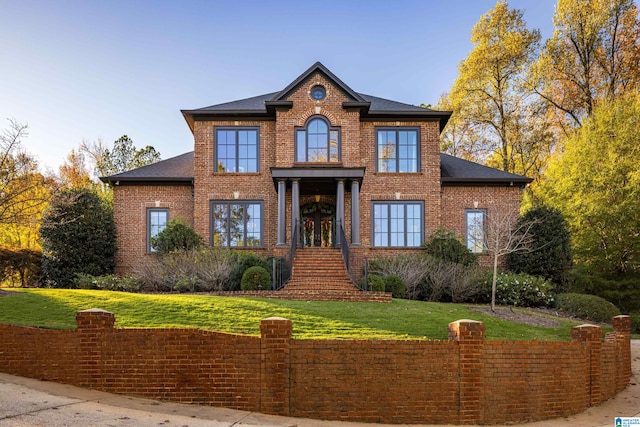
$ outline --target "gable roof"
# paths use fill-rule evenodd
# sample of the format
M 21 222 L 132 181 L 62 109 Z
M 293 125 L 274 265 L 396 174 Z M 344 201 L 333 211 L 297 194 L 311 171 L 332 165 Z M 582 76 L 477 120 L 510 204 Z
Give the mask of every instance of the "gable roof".
M 524 176 L 513 174 L 441 153 L 440 155 L 441 179 L 443 185 L 454 185 L 458 184 L 473 185 L 487 184 L 492 185 L 516 185 L 523 186 L 533 180 Z M 151 182 L 162 183 L 179 183 L 192 184 L 194 177 L 194 151 L 132 170 L 107 177 L 100 178 L 103 182 L 112 184 L 127 183 L 147 183 Z
M 290 108 L 293 103 L 285 98 L 316 71 L 322 73 L 347 95 L 350 100 L 343 103 L 343 108 L 359 109 L 361 118 L 374 120 L 387 118 L 396 119 L 406 118 L 411 119 L 418 119 L 423 118 L 439 120 L 440 131 L 443 130 L 451 115 L 451 111 L 439 111 L 377 97 L 356 92 L 349 87 L 322 64 L 320 62 L 316 62 L 282 90 L 252 97 L 190 110 L 180 110 L 192 131 L 194 127 L 194 122 L 198 119 L 208 120 L 224 117 L 247 117 L 275 119 L 276 115 L 276 108 L 281 107 Z
M 311 75 L 315 72 L 318 71 L 322 73 L 338 87 L 342 90 L 354 101 L 361 102 L 365 102 L 360 95 L 355 92 L 330 71 L 325 66 L 319 62 L 317 62 L 308 69 L 281 91 L 272 99 L 275 101 L 284 100 L 286 96 L 306 80 Z

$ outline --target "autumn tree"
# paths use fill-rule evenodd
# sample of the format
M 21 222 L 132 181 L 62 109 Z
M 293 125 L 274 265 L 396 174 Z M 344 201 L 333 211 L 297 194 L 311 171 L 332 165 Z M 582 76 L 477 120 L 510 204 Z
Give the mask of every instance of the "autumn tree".
M 540 55 L 529 76 L 529 82 L 533 90 L 553 108 L 553 118 L 557 127 L 569 135 L 572 128 L 581 126 L 585 118 L 591 115 L 598 101 L 615 99 L 625 93 L 638 90 L 640 81 L 640 28 L 637 8 L 633 0 L 558 0 L 553 20 L 555 28 L 553 35 L 545 44 Z
M 67 157 L 64 163 L 60 166 L 59 171 L 61 182 L 64 187 L 73 189 L 88 188 L 92 187 L 94 183 L 93 182 L 89 171 L 86 165 L 85 157 L 80 151 L 72 150 Z
M 38 165 L 34 158 L 22 149 L 22 140 L 28 136 L 27 125 L 21 124 L 14 120 L 9 120 L 9 126 L 0 132 L 0 243 L 14 247 L 21 247 L 38 249 L 37 229 L 41 214 L 56 186 L 54 180 L 40 173 Z
M 474 47 L 467 58 L 459 65 L 459 74 L 448 98 L 448 103 L 454 114 L 451 125 L 445 132 L 443 141 L 451 147 L 465 145 L 464 157 L 476 157 L 472 160 L 483 162 L 509 172 L 536 176 L 549 150 L 551 140 L 544 121 L 539 119 L 542 106 L 538 104 L 524 84 L 527 70 L 535 60 L 539 48 L 540 34 L 538 30 L 528 30 L 521 10 L 509 9 L 506 0 L 500 0 L 487 14 L 483 15 L 473 29 L 471 37 Z M 461 138 L 462 145 L 457 143 L 456 138 Z M 443 101 L 440 106 L 448 106 Z
M 637 132 L 640 127 L 640 95 L 636 93 L 611 102 L 604 102 L 593 110 L 592 116 L 584 121 L 582 128 L 578 129 L 572 137 L 567 139 L 562 152 L 555 156 L 549 167 L 543 189 L 546 202 L 559 209 L 568 221 L 573 238 L 574 260 L 605 274 L 640 273 L 640 139 Z

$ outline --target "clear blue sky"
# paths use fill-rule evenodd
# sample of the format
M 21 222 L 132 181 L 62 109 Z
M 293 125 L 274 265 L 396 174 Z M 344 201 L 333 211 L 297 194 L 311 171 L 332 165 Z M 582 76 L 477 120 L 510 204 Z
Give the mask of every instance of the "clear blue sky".
M 56 171 L 69 152 L 84 140 L 93 141 L 100 137 L 110 145 L 124 133 L 130 136 L 137 147 L 153 145 L 164 159 L 193 150 L 193 138 L 179 110 L 197 108 L 280 90 L 315 62 L 320 61 L 355 91 L 411 104 L 436 103 L 441 93 L 447 92 L 457 75 L 457 65 L 471 51 L 470 31 L 481 15 L 496 4 L 491 0 L 395 0 L 251 1 L 23 0 L 0 0 L 0 129 L 6 129 L 8 117 L 29 125 L 29 137 L 24 140 L 24 148 L 38 159 L 43 169 Z M 510 0 L 509 6 L 525 10 L 524 17 L 530 28 L 540 28 L 544 40 L 551 35 L 555 0 Z

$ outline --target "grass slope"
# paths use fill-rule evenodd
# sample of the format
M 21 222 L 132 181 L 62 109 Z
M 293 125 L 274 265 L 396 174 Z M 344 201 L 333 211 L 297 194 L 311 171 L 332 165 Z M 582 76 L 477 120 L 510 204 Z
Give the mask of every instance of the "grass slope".
M 0 298 L 0 323 L 59 329 L 75 329 L 75 312 L 90 308 L 101 308 L 116 314 L 116 327 L 177 328 L 198 328 L 238 334 L 259 335 L 260 319 L 276 316 L 292 319 L 294 339 L 447 339 L 447 327 L 450 322 L 462 319 L 470 319 L 486 322 L 488 340 L 519 340 L 570 341 L 570 329 L 577 324 L 562 319 L 560 328 L 535 327 L 505 321 L 472 311 L 464 305 L 420 302 L 396 299 L 391 303 L 314 302 L 209 296 L 205 295 L 154 295 L 88 290 L 34 289 L 12 289 L 12 293 Z

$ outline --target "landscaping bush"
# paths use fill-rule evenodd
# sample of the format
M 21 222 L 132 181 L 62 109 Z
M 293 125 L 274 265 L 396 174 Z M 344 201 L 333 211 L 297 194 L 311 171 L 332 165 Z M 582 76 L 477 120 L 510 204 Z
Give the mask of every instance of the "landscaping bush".
M 129 292 L 139 292 L 141 288 L 141 282 L 137 277 L 131 276 L 120 276 L 115 274 L 99 276 L 94 276 L 86 274 L 78 273 L 74 281 L 76 287 L 82 289 L 103 290 Z
M 597 322 L 611 322 L 612 318 L 620 314 L 620 310 L 610 302 L 600 297 L 593 295 L 570 293 L 557 295 L 555 307 L 563 310 L 572 315 L 580 318 Z
M 516 274 L 515 273 L 498 273 L 496 285 L 496 304 L 502 305 L 526 307 L 544 307 L 552 305 L 554 301 L 553 285 L 547 280 L 541 277 L 533 276 L 523 273 Z M 486 273 L 483 285 L 483 302 L 491 302 L 491 291 L 492 277 Z
M 575 266 L 570 273 L 570 282 L 569 293 L 577 293 L 595 295 L 599 296 L 611 302 L 623 312 L 627 312 L 637 310 L 640 305 L 640 276 L 631 274 L 623 276 L 616 276 L 604 277 L 594 272 L 583 266 Z
M 443 228 L 440 228 L 431 235 L 425 244 L 426 253 L 436 259 L 458 264 L 466 266 L 477 265 L 478 261 L 477 256 L 468 250 L 468 249 L 460 240 L 454 232 Z
M 383 276 L 388 275 L 394 275 L 400 277 L 405 287 L 405 296 L 409 299 L 417 300 L 424 299 L 424 289 L 427 278 L 427 273 L 433 264 L 433 259 L 422 255 L 406 254 L 402 254 L 395 257 L 383 258 L 379 258 L 370 260 L 369 269 L 370 273 Z
M 241 289 L 241 284 L 242 278 L 247 269 L 254 266 L 259 266 L 264 268 L 269 274 L 270 277 L 272 273 L 272 266 L 270 262 L 252 253 L 246 252 L 237 252 L 237 260 L 230 273 L 229 281 L 227 290 L 231 290 L 233 291 Z
M 545 278 L 556 284 L 558 290 L 565 290 L 569 284 L 569 272 L 572 267 L 572 252 L 568 224 L 559 210 L 544 206 L 540 206 L 528 210 L 519 220 L 519 224 L 528 223 L 533 223 L 529 231 L 532 238 L 531 247 L 534 251 L 519 251 L 508 254 L 507 263 L 510 270 L 517 273 L 524 273 Z
M 190 226 L 188 226 L 185 220 L 181 218 L 177 218 L 169 221 L 164 229 L 150 240 L 150 246 L 156 250 L 160 254 L 183 250 L 189 250 L 196 249 L 203 245 L 204 241 Z
M 380 292 L 385 292 L 385 285 L 384 281 L 382 277 L 376 274 L 368 274 L 366 278 L 367 280 L 367 285 L 366 289 L 369 291 Z M 360 288 L 365 289 L 365 278 L 364 276 L 360 279 L 359 284 Z
M 56 194 L 43 215 L 40 231 L 43 253 L 42 270 L 49 286 L 60 288 L 72 287 L 77 273 L 99 276 L 113 273 L 115 254 L 117 250 L 115 240 L 115 226 L 112 207 L 97 194 L 87 189 L 63 190 Z
M 198 249 L 185 251 L 177 251 L 152 257 L 145 263 L 135 270 L 135 274 L 140 278 L 143 290 L 151 292 L 192 291 L 219 291 L 227 289 L 231 272 L 237 260 L 237 252 L 204 246 Z
M 264 268 L 260 266 L 254 266 L 247 269 L 244 273 L 241 280 L 241 290 L 245 291 L 252 290 L 266 290 L 271 289 L 271 276 L 268 271 Z
M 383 277 L 384 284 L 386 292 L 391 292 L 394 298 L 404 298 L 405 294 L 405 289 L 404 284 L 399 276 L 393 275 L 387 275 Z
M 468 301 L 481 291 L 481 285 L 477 279 L 478 267 L 474 265 L 465 265 L 437 259 L 429 255 L 421 254 L 417 255 L 400 255 L 396 257 L 374 259 L 370 261 L 370 273 L 386 276 L 392 275 L 397 276 L 402 280 L 405 288 L 405 296 L 409 299 L 435 301 L 448 301 L 461 302 Z

